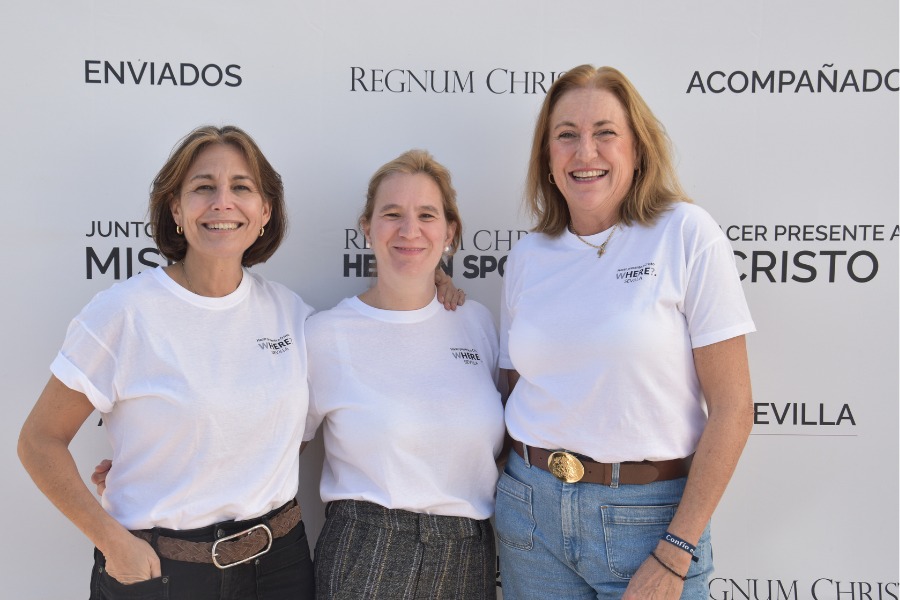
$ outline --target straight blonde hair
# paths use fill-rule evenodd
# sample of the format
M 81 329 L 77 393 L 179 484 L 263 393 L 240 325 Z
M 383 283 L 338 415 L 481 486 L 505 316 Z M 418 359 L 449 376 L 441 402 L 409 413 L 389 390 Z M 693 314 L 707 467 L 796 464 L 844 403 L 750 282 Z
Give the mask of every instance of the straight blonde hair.
M 649 224 L 674 203 L 691 201 L 684 192 L 678 179 L 672 159 L 672 144 L 665 130 L 631 82 L 619 71 L 611 67 L 595 67 L 591 65 L 581 65 L 567 72 L 554 82 L 544 100 L 536 122 L 526 182 L 525 204 L 535 219 L 534 231 L 558 237 L 568 226 L 570 222 L 568 205 L 559 188 L 550 183 L 549 131 L 551 115 L 561 97 L 570 91 L 580 89 L 606 90 L 614 95 L 622 105 L 635 140 L 637 163 L 633 182 L 619 208 L 619 221 L 627 225 L 632 223 Z

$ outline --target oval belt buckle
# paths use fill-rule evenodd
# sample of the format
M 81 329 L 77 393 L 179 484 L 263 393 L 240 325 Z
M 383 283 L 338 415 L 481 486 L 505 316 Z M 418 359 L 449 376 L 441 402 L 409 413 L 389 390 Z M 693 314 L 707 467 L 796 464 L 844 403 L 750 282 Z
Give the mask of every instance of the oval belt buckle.
M 575 456 L 565 451 L 555 451 L 549 455 L 547 460 L 548 470 L 552 474 L 565 483 L 575 483 L 581 480 L 584 475 L 584 467 L 580 460 Z
M 219 539 L 214 542 L 211 549 L 212 561 L 216 567 L 223 570 L 245 563 L 266 553 L 270 550 L 273 544 L 273 535 L 271 530 L 266 524 L 260 523 L 245 530 Z M 248 536 L 257 530 L 262 530 L 267 536 L 267 544 L 262 550 L 257 553 L 240 560 L 226 564 L 219 563 L 217 549 L 219 544 L 234 539 L 244 536 Z

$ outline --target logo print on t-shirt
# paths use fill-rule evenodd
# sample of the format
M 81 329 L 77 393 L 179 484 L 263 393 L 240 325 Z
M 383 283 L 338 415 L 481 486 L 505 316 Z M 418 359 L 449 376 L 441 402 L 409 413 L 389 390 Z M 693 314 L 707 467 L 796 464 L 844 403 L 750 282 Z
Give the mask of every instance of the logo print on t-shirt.
M 642 281 L 644 278 L 657 276 L 657 270 L 654 262 L 648 262 L 641 265 L 619 269 L 616 271 L 616 279 L 621 281 L 627 284 Z
M 450 348 L 451 353 L 455 359 L 463 361 L 464 364 L 471 365 L 478 365 L 482 360 L 477 350 L 478 349 L 456 348 Z
M 293 340 L 290 334 L 286 334 L 276 339 L 272 339 L 266 337 L 258 338 L 256 342 L 260 349 L 266 350 L 270 351 L 273 355 L 281 354 L 289 350 L 294 344 Z

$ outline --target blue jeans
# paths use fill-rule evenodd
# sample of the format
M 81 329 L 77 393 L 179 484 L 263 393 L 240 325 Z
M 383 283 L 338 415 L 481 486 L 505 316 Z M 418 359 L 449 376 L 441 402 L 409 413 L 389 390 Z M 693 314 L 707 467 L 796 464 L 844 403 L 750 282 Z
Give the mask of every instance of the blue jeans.
M 520 455 L 511 450 L 505 470 L 498 481 L 495 522 L 499 542 L 500 572 L 504 600 L 545 600 L 620 599 L 632 576 L 647 558 L 667 529 L 679 502 L 686 482 L 685 478 L 640 485 L 607 486 L 588 483 L 565 484 L 545 470 L 527 465 Z M 708 599 L 708 579 L 713 567 L 708 525 L 696 547 L 700 562 L 692 562 L 681 598 L 685 600 Z

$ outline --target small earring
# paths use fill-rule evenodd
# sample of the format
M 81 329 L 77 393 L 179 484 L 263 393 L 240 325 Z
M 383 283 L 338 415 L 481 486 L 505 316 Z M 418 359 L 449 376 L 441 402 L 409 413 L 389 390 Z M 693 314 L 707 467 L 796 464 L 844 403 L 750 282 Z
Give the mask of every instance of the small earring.
M 183 229 L 180 225 L 176 225 L 176 233 L 179 235 L 183 235 Z
M 451 247 L 452 246 L 449 245 L 445 246 L 444 251 L 445 253 L 449 253 L 451 251 Z
M 555 186 L 556 184 L 553 177 L 552 173 L 548 173 L 548 179 L 550 184 Z
M 259 237 L 262 237 L 264 235 L 265 229 L 266 228 L 262 227 L 260 229 Z

